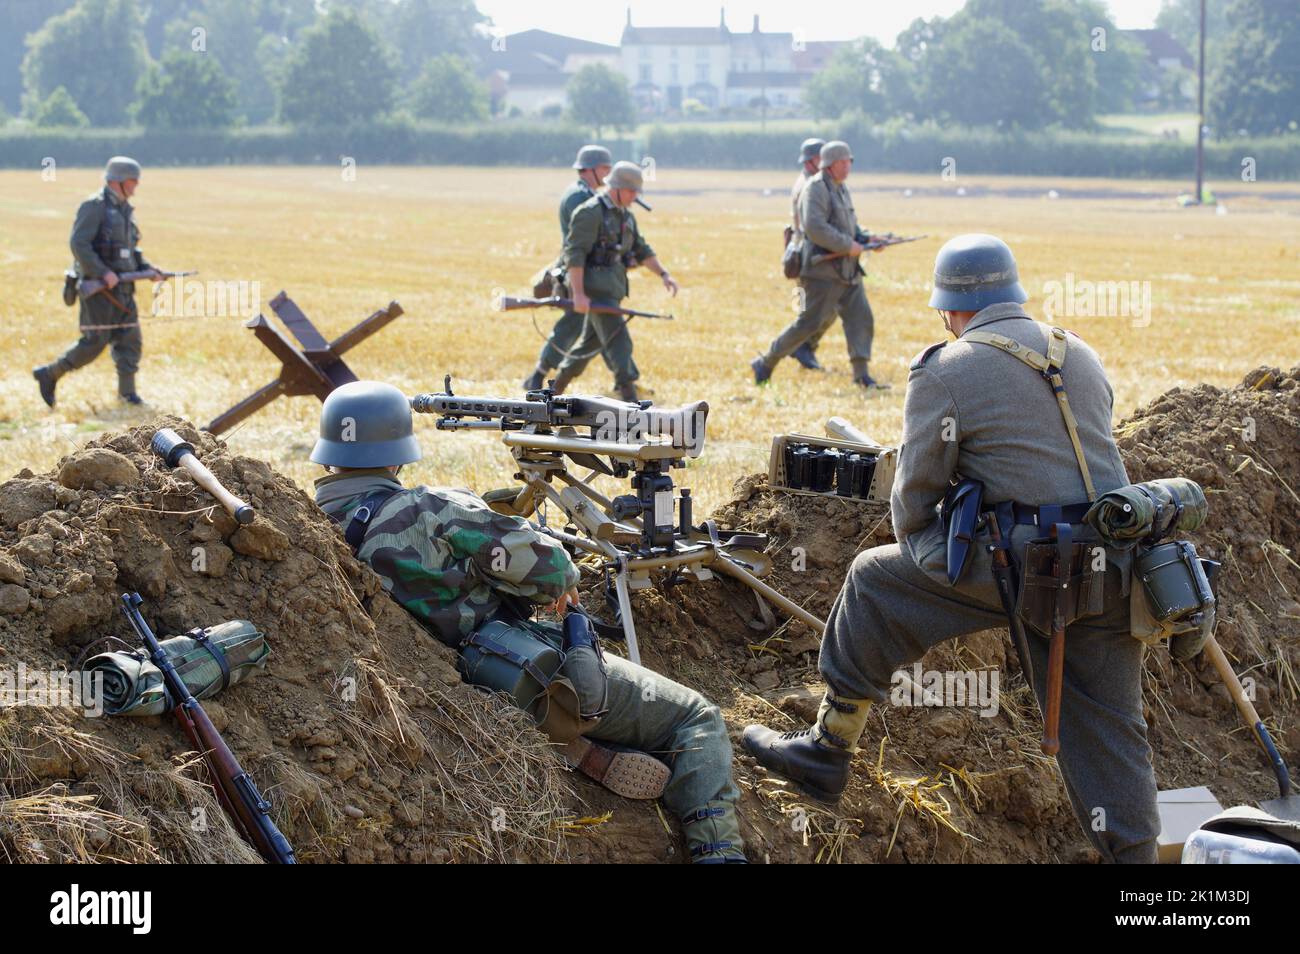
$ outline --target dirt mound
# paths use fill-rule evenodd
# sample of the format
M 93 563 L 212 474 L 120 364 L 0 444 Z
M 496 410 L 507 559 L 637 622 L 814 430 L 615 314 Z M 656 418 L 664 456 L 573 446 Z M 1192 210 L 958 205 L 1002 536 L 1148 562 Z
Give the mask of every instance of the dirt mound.
M 0 667 L 12 673 L 21 663 L 28 688 L 36 686 L 37 672 L 72 668 L 78 655 L 103 636 L 131 637 L 115 601 L 124 590 L 138 590 L 145 599 L 145 616 L 161 636 L 235 617 L 254 620 L 273 649 L 268 670 L 204 704 L 236 754 L 276 805 L 275 817 L 303 861 L 444 861 L 487 859 L 541 860 L 567 856 L 562 820 L 580 808 L 552 751 L 520 714 L 461 684 L 451 654 L 383 594 L 377 577 L 353 559 L 336 531 L 301 490 L 257 460 L 229 456 L 219 441 L 174 418 L 99 441 L 64 459 L 52 475 L 21 474 L 0 486 Z M 182 757 L 188 745 L 169 715 L 139 719 L 86 718 L 78 709 L 28 706 L 0 710 L 0 856 L 15 860 L 247 860 L 256 856 L 233 834 L 193 761 Z M 240 528 L 182 473 L 168 470 L 148 449 L 149 437 L 160 424 L 177 428 L 222 481 L 258 509 L 256 522 Z
M 626 802 L 567 772 L 524 717 L 460 683 L 450 654 L 395 605 L 301 490 L 257 460 L 229 456 L 219 441 L 173 418 L 99 441 L 63 460 L 51 475 L 21 474 L 0 486 L 0 670 L 67 668 L 97 638 L 128 635 L 114 602 L 122 590 L 138 589 L 160 634 L 231 618 L 250 618 L 267 634 L 273 653 L 268 670 L 207 704 L 245 766 L 275 798 L 277 819 L 306 861 L 681 860 L 678 827 L 653 804 Z M 1037 711 L 1000 630 L 934 649 L 921 663 L 925 670 L 985 670 L 1002 674 L 1000 707 L 986 718 L 976 708 L 876 706 L 848 794 L 833 810 L 810 802 L 739 752 L 739 731 L 750 721 L 797 729 L 812 719 L 819 696 L 816 633 L 798 621 L 773 626 L 746 588 L 723 579 L 637 593 L 633 604 L 645 663 L 707 694 L 723 707 L 737 747 L 736 775 L 743 792 L 742 827 L 756 861 L 1082 861 L 1094 857 L 1073 818 L 1055 763 L 1039 755 Z M 1116 429 L 1132 480 L 1183 474 L 1201 482 L 1211 501 L 1211 519 L 1194 537 L 1203 554 L 1222 560 L 1219 637 L 1292 763 L 1300 752 L 1296 672 L 1300 664 L 1300 370 L 1259 369 L 1234 389 L 1174 389 Z M 91 720 L 69 709 L 23 707 L 0 711 L 0 853 L 12 859 L 246 860 L 252 855 L 227 826 L 169 717 Z M 1178 665 L 1162 649 L 1148 654 L 1147 715 L 1161 788 L 1206 784 L 1228 805 L 1274 796 L 1273 779 L 1206 660 Z M 824 618 L 856 552 L 893 539 L 882 505 L 771 491 L 756 474 L 738 480 L 732 500 L 713 515 L 721 526 L 769 533 L 775 587 Z M 148 450 L 148 438 L 159 424 L 178 428 L 223 482 L 259 510 L 256 523 L 240 529 L 183 475 L 166 469 Z M 588 606 L 602 606 L 594 571 L 584 584 Z M 203 810 L 211 830 L 193 832 L 194 810 Z

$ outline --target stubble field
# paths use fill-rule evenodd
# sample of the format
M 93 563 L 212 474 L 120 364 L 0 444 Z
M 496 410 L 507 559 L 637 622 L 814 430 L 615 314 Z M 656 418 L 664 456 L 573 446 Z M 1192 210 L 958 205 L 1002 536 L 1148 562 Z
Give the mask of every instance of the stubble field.
M 1099 302 L 1083 298 L 1057 319 L 1097 347 L 1114 383 L 1117 419 L 1171 387 L 1202 382 L 1228 386 L 1259 364 L 1300 364 L 1300 186 L 1212 182 L 1227 209 L 1179 210 L 1171 199 L 1182 184 L 1069 180 L 879 176 L 859 167 L 850 181 L 864 228 L 930 235 L 929 239 L 871 256 L 867 289 L 877 320 L 872 372 L 895 388 L 866 395 L 851 386 L 842 332 L 836 326 L 822 344 L 823 375 L 784 362 L 767 388 L 755 388 L 747 365 L 792 316 L 793 288 L 779 273 L 779 243 L 794 172 L 674 171 L 660 167 L 645 196 L 656 211 L 638 214 L 644 234 L 684 287 L 676 302 L 645 272 L 633 277 L 632 307 L 675 312 L 675 322 L 632 322 L 642 383 L 661 407 L 702 399 L 711 404 L 705 453 L 677 482 L 694 490 L 701 515 L 724 501 L 735 477 L 765 468 L 772 434 L 790 431 L 818 433 L 826 417 L 841 414 L 886 443 L 898 441 L 908 364 L 916 353 L 945 334 L 926 302 L 934 254 L 943 240 L 961 232 L 989 230 L 1015 250 L 1036 317 L 1054 288 L 1078 290 L 1081 282 L 1140 283 L 1123 314 L 1089 315 Z M 517 394 L 555 312 L 494 312 L 495 295 L 527 293 L 528 279 L 558 250 L 557 198 L 571 179 L 565 170 L 363 167 L 350 182 L 331 166 L 147 170 L 135 204 L 147 257 L 162 267 L 200 269 L 198 279 L 260 283 L 259 308 L 283 288 L 331 338 L 394 299 L 407 314 L 346 356 L 358 376 L 389 381 L 408 393 L 438 389 L 448 373 L 458 394 Z M 120 406 L 110 356 L 62 380 L 54 412 L 41 404 L 29 369 L 58 355 L 76 338 L 76 313 L 58 298 L 72 214 L 100 179 L 97 171 L 60 169 L 54 182 L 34 172 L 0 172 L 0 315 L 7 359 L 0 377 L 0 444 L 6 477 L 26 466 L 39 472 L 98 432 L 137 423 L 165 410 L 201 424 L 276 376 L 277 364 L 235 315 L 145 320 L 145 355 L 137 383 L 149 409 Z M 264 459 L 307 489 L 320 470 L 305 459 L 315 436 L 319 404 L 307 397 L 276 401 L 227 437 L 236 452 Z M 485 490 L 510 482 L 509 455 L 490 434 L 441 434 L 427 417 L 416 421 L 427 456 L 403 475 L 415 481 Z M 611 377 L 597 358 L 573 391 L 610 392 Z

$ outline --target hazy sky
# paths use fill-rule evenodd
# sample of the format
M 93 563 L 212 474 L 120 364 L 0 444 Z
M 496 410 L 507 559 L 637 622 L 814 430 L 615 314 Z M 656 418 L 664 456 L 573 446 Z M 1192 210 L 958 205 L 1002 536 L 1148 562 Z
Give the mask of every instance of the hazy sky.
M 949 16 L 963 5 L 963 0 L 766 0 L 725 3 L 728 27 L 734 31 L 751 29 L 754 15 L 758 13 L 763 30 L 799 33 L 804 40 L 849 39 L 868 34 L 891 46 L 899 32 L 917 17 Z M 631 8 L 634 26 L 716 26 L 722 4 L 688 0 L 634 0 L 622 3 L 605 0 L 477 0 L 478 9 L 492 19 L 498 31 L 508 34 L 536 28 L 616 45 L 624 24 L 627 8 Z M 1107 0 L 1113 16 L 1121 28 L 1151 27 L 1162 0 Z

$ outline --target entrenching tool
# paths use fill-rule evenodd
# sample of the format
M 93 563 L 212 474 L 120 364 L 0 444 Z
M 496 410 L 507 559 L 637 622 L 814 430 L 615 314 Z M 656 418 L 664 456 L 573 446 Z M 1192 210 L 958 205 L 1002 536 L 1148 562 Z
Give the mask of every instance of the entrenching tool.
M 1241 683 L 1226 656 L 1214 636 L 1210 636 L 1206 642 L 1204 649 L 1232 698 L 1240 715 L 1269 759 L 1279 785 L 1280 798 L 1261 802 L 1260 808 L 1279 818 L 1300 821 L 1300 796 L 1291 795 L 1291 783 L 1287 767 L 1252 702 L 1247 696 Z
M 155 433 L 151 441 L 151 449 L 172 468 L 180 467 L 186 470 L 197 484 L 218 500 L 226 511 L 241 525 L 246 525 L 254 521 L 255 513 L 252 507 L 226 489 L 217 478 L 195 455 L 193 445 L 185 440 L 171 428 L 162 428 Z

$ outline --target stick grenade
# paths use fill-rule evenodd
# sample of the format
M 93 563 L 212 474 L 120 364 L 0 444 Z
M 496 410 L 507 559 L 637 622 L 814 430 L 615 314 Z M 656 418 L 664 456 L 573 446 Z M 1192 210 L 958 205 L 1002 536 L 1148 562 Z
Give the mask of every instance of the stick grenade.
M 241 525 L 246 525 L 254 521 L 255 513 L 252 507 L 228 491 L 203 463 L 195 456 L 193 446 L 172 429 L 162 428 L 155 433 L 151 441 L 151 449 L 172 468 L 181 467 L 186 470 L 197 484 L 218 500 L 226 511 Z
M 1059 731 L 1065 640 L 1065 626 L 1064 611 L 1072 566 L 1072 531 L 1068 524 L 1057 523 L 1052 526 L 1050 535 L 1057 545 L 1057 553 L 1054 562 L 1054 573 L 1056 580 L 1052 635 L 1050 640 L 1044 720 L 1044 729 L 1041 745 L 1042 752 L 1047 755 L 1056 755 L 1060 750 Z

